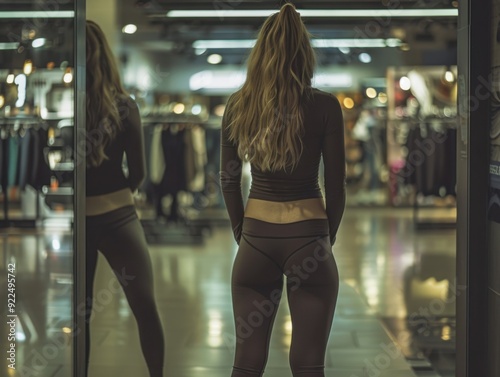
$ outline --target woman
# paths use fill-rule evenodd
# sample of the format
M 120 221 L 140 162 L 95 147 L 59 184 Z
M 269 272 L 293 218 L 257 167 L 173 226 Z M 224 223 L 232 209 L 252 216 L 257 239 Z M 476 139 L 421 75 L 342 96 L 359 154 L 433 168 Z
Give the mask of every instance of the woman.
M 342 111 L 338 101 L 334 96 L 311 87 L 315 58 L 307 30 L 293 5 L 285 4 L 279 12 L 269 17 L 262 26 L 255 45 L 249 57 L 247 78 L 242 88 L 229 98 L 222 123 L 221 152 L 221 184 L 235 239 L 239 246 L 232 273 L 232 294 L 236 333 L 236 351 L 232 377 L 262 376 L 267 359 L 271 331 L 283 287 L 283 274 L 287 279 L 287 293 L 293 328 L 290 353 L 290 364 L 294 376 L 307 377 L 324 377 L 324 359 L 338 292 L 338 273 L 331 250 L 343 213 L 345 201 L 345 155 Z M 249 161 L 252 169 L 252 185 L 245 209 L 241 192 L 241 165 L 243 160 Z M 321 154 L 324 162 L 326 209 L 318 182 L 318 173 Z
M 162 377 L 164 350 L 163 332 L 154 297 L 152 267 L 145 236 L 134 207 L 133 192 L 139 187 L 145 176 L 145 158 L 141 122 L 137 105 L 124 90 L 112 52 L 100 27 L 92 21 L 87 21 L 86 29 L 87 99 L 86 125 L 87 133 L 86 214 L 86 261 L 87 265 L 86 284 L 87 367 L 90 347 L 89 327 L 90 315 L 92 310 L 93 286 L 98 250 L 102 253 L 117 276 L 133 313 L 137 321 L 142 349 L 151 377 Z M 126 155 L 128 167 L 128 177 L 124 173 L 122 167 L 124 153 Z

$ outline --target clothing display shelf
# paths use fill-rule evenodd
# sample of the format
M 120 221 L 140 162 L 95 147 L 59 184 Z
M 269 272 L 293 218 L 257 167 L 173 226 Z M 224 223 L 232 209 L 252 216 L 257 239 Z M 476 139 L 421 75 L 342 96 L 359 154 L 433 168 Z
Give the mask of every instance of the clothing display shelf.
M 5 147 L 0 152 L 1 170 L 4 174 L 1 174 L 1 185 L 3 197 L 3 217 L 0 221 L 0 228 L 35 228 L 38 226 L 40 218 L 40 202 L 39 195 L 36 195 L 36 215 L 34 219 L 11 219 L 9 216 L 9 195 L 7 187 L 7 176 L 9 172 L 8 163 L 8 151 Z M 29 128 L 37 129 L 42 128 L 46 129 L 47 125 L 43 119 L 36 117 L 23 117 L 6 118 L 0 118 L 0 139 L 2 143 L 8 140 L 13 134 L 25 132 Z
M 456 216 L 436 216 L 432 213 L 439 211 L 442 215 L 456 212 L 456 203 L 443 203 L 438 206 L 434 205 L 423 205 L 418 199 L 424 199 L 432 197 L 442 200 L 434 193 L 427 191 L 414 182 L 415 190 L 415 196 L 413 202 L 413 221 L 416 230 L 453 229 L 456 227 Z M 417 129 L 431 128 L 433 127 L 440 132 L 445 132 L 447 135 L 445 139 L 449 143 L 450 149 L 445 157 L 450 161 L 452 166 L 446 166 L 446 170 L 452 173 L 452 179 L 456 186 L 456 174 L 453 174 L 456 170 L 456 146 L 456 132 L 459 119 L 455 117 L 433 116 L 431 117 L 408 117 L 391 120 L 392 122 L 409 124 L 409 128 L 412 132 Z M 427 144 L 427 148 L 433 148 L 426 151 L 422 143 L 420 144 L 421 152 L 428 153 L 426 158 L 430 158 L 431 154 L 437 154 L 437 148 L 444 148 L 445 142 L 441 143 L 432 140 L 431 144 Z M 454 190 L 446 194 L 451 197 L 457 196 Z M 408 156 L 412 153 L 417 153 L 409 147 Z M 445 179 L 445 175 L 438 175 L 441 179 Z M 431 216 L 424 216 L 423 213 L 431 214 Z M 416 167 L 425 166 L 423 163 Z M 438 182 L 437 186 L 441 185 Z M 438 161 L 443 163 L 445 161 Z

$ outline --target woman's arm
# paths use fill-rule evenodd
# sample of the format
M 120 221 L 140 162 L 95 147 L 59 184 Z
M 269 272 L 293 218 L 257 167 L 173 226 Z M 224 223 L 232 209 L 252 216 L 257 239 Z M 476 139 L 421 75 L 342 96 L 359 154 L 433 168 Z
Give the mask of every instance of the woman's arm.
M 138 189 L 146 177 L 146 166 L 143 135 L 142 125 L 139 110 L 136 104 L 132 99 L 127 99 L 125 112 L 120 111 L 120 114 L 124 114 L 123 122 L 126 128 L 125 133 L 125 150 L 129 173 L 128 180 L 130 189 L 134 191 Z
M 242 225 L 244 216 L 244 207 L 241 188 L 241 180 L 242 162 L 237 153 L 237 145 L 229 140 L 227 127 L 229 122 L 227 114 L 230 104 L 229 98 L 222 121 L 221 136 L 221 163 L 220 180 L 221 188 L 231 224 L 235 240 L 239 244 L 241 236 Z
M 335 241 L 337 232 L 343 215 L 345 204 L 345 188 L 346 168 L 344 138 L 344 125 L 342 111 L 341 107 L 336 97 L 332 96 L 332 102 L 327 112 L 325 121 L 326 125 L 322 149 L 324 168 L 324 179 L 326 206 L 326 210 L 329 222 L 330 242 L 332 246 Z

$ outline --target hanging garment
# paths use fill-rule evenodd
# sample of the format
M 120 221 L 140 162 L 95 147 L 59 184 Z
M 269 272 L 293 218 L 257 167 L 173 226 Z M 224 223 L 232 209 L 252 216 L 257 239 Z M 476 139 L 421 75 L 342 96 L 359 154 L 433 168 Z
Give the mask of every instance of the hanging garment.
M 9 136 L 11 137 L 8 140 L 9 144 L 8 163 L 8 181 L 7 185 L 10 187 L 17 186 L 19 174 L 19 170 L 18 166 L 19 162 L 20 147 L 19 138 L 17 134 Z
M 191 192 L 200 192 L 204 190 L 205 184 L 205 174 L 204 170 L 207 162 L 207 157 L 205 139 L 205 130 L 200 127 L 193 127 L 185 130 L 185 157 L 186 175 L 187 189 Z
M 6 130 L 0 130 L 0 183 L 3 194 L 7 193 L 8 177 L 8 149 L 9 145 L 8 136 Z
M 158 125 L 154 127 L 152 138 L 151 140 L 149 170 L 149 177 L 150 181 L 154 184 L 160 184 L 165 173 L 165 158 L 163 153 L 162 140 L 162 133 L 163 125 Z
M 163 195 L 172 194 L 176 194 L 180 191 L 187 191 L 185 164 L 185 153 L 184 130 L 179 130 L 177 126 L 173 125 L 161 133 L 162 148 L 164 157 L 165 167 L 165 171 L 161 183 L 161 192 Z
M 51 178 L 53 173 L 50 168 L 48 161 L 45 156 L 44 149 L 48 144 L 48 131 L 42 128 L 33 131 L 34 146 L 32 168 L 32 172 L 30 181 L 30 185 L 39 190 L 44 186 L 50 185 Z M 65 177 L 69 175 L 66 173 Z M 70 181 L 69 184 L 73 184 Z
M 20 149 L 19 172 L 19 186 L 21 190 L 25 190 L 26 186 L 28 183 L 31 168 L 30 164 L 32 163 L 33 157 L 33 139 L 32 134 L 29 129 L 24 131 L 20 135 Z

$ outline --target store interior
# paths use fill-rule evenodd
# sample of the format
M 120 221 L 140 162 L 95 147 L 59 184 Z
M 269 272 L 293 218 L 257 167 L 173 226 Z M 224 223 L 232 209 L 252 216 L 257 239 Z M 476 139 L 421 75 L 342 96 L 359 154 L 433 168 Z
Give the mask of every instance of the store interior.
M 317 1 L 294 1 L 298 9 L 311 12 L 304 18 L 318 56 L 313 86 L 338 97 L 344 113 L 347 168 L 347 207 L 334 250 L 341 278 L 340 294 L 325 365 L 327 376 L 425 376 L 446 377 L 455 376 L 455 301 L 460 293 L 455 283 L 456 245 L 457 1 Z M 232 365 L 234 333 L 230 289 L 231 267 L 238 248 L 233 239 L 219 184 L 220 128 L 227 98 L 245 81 L 245 62 L 264 17 L 255 11 L 278 10 L 278 1 L 194 0 L 86 0 L 86 18 L 96 21 L 104 30 L 116 56 L 125 88 L 139 105 L 149 175 L 134 197 L 153 259 L 156 297 L 166 338 L 166 376 L 187 377 L 229 375 Z M 71 375 L 75 316 L 73 306 L 75 218 L 75 170 L 86 168 L 75 163 L 76 154 L 86 154 L 85 145 L 78 145 L 75 123 L 75 49 L 86 42 L 74 36 L 76 1 L 60 0 L 49 4 L 34 0 L 2 1 L 0 11 L 10 16 L 0 17 L 0 268 L 2 277 L 13 263 L 16 267 L 16 323 L 17 370 L 10 369 L 8 360 L 0 359 L 0 368 L 6 376 L 66 377 Z M 134 319 L 122 291 L 112 291 L 114 274 L 101 257 L 95 287 L 97 305 L 92 320 L 91 376 L 147 376 Z M 288 351 L 293 330 L 287 305 L 284 299 L 275 322 L 266 376 L 289 376 Z M 252 185 L 248 163 L 243 174 L 244 198 Z M 7 299 L 7 279 L 2 279 L 0 297 Z M 7 338 L 8 327 L 0 328 L 0 339 Z

